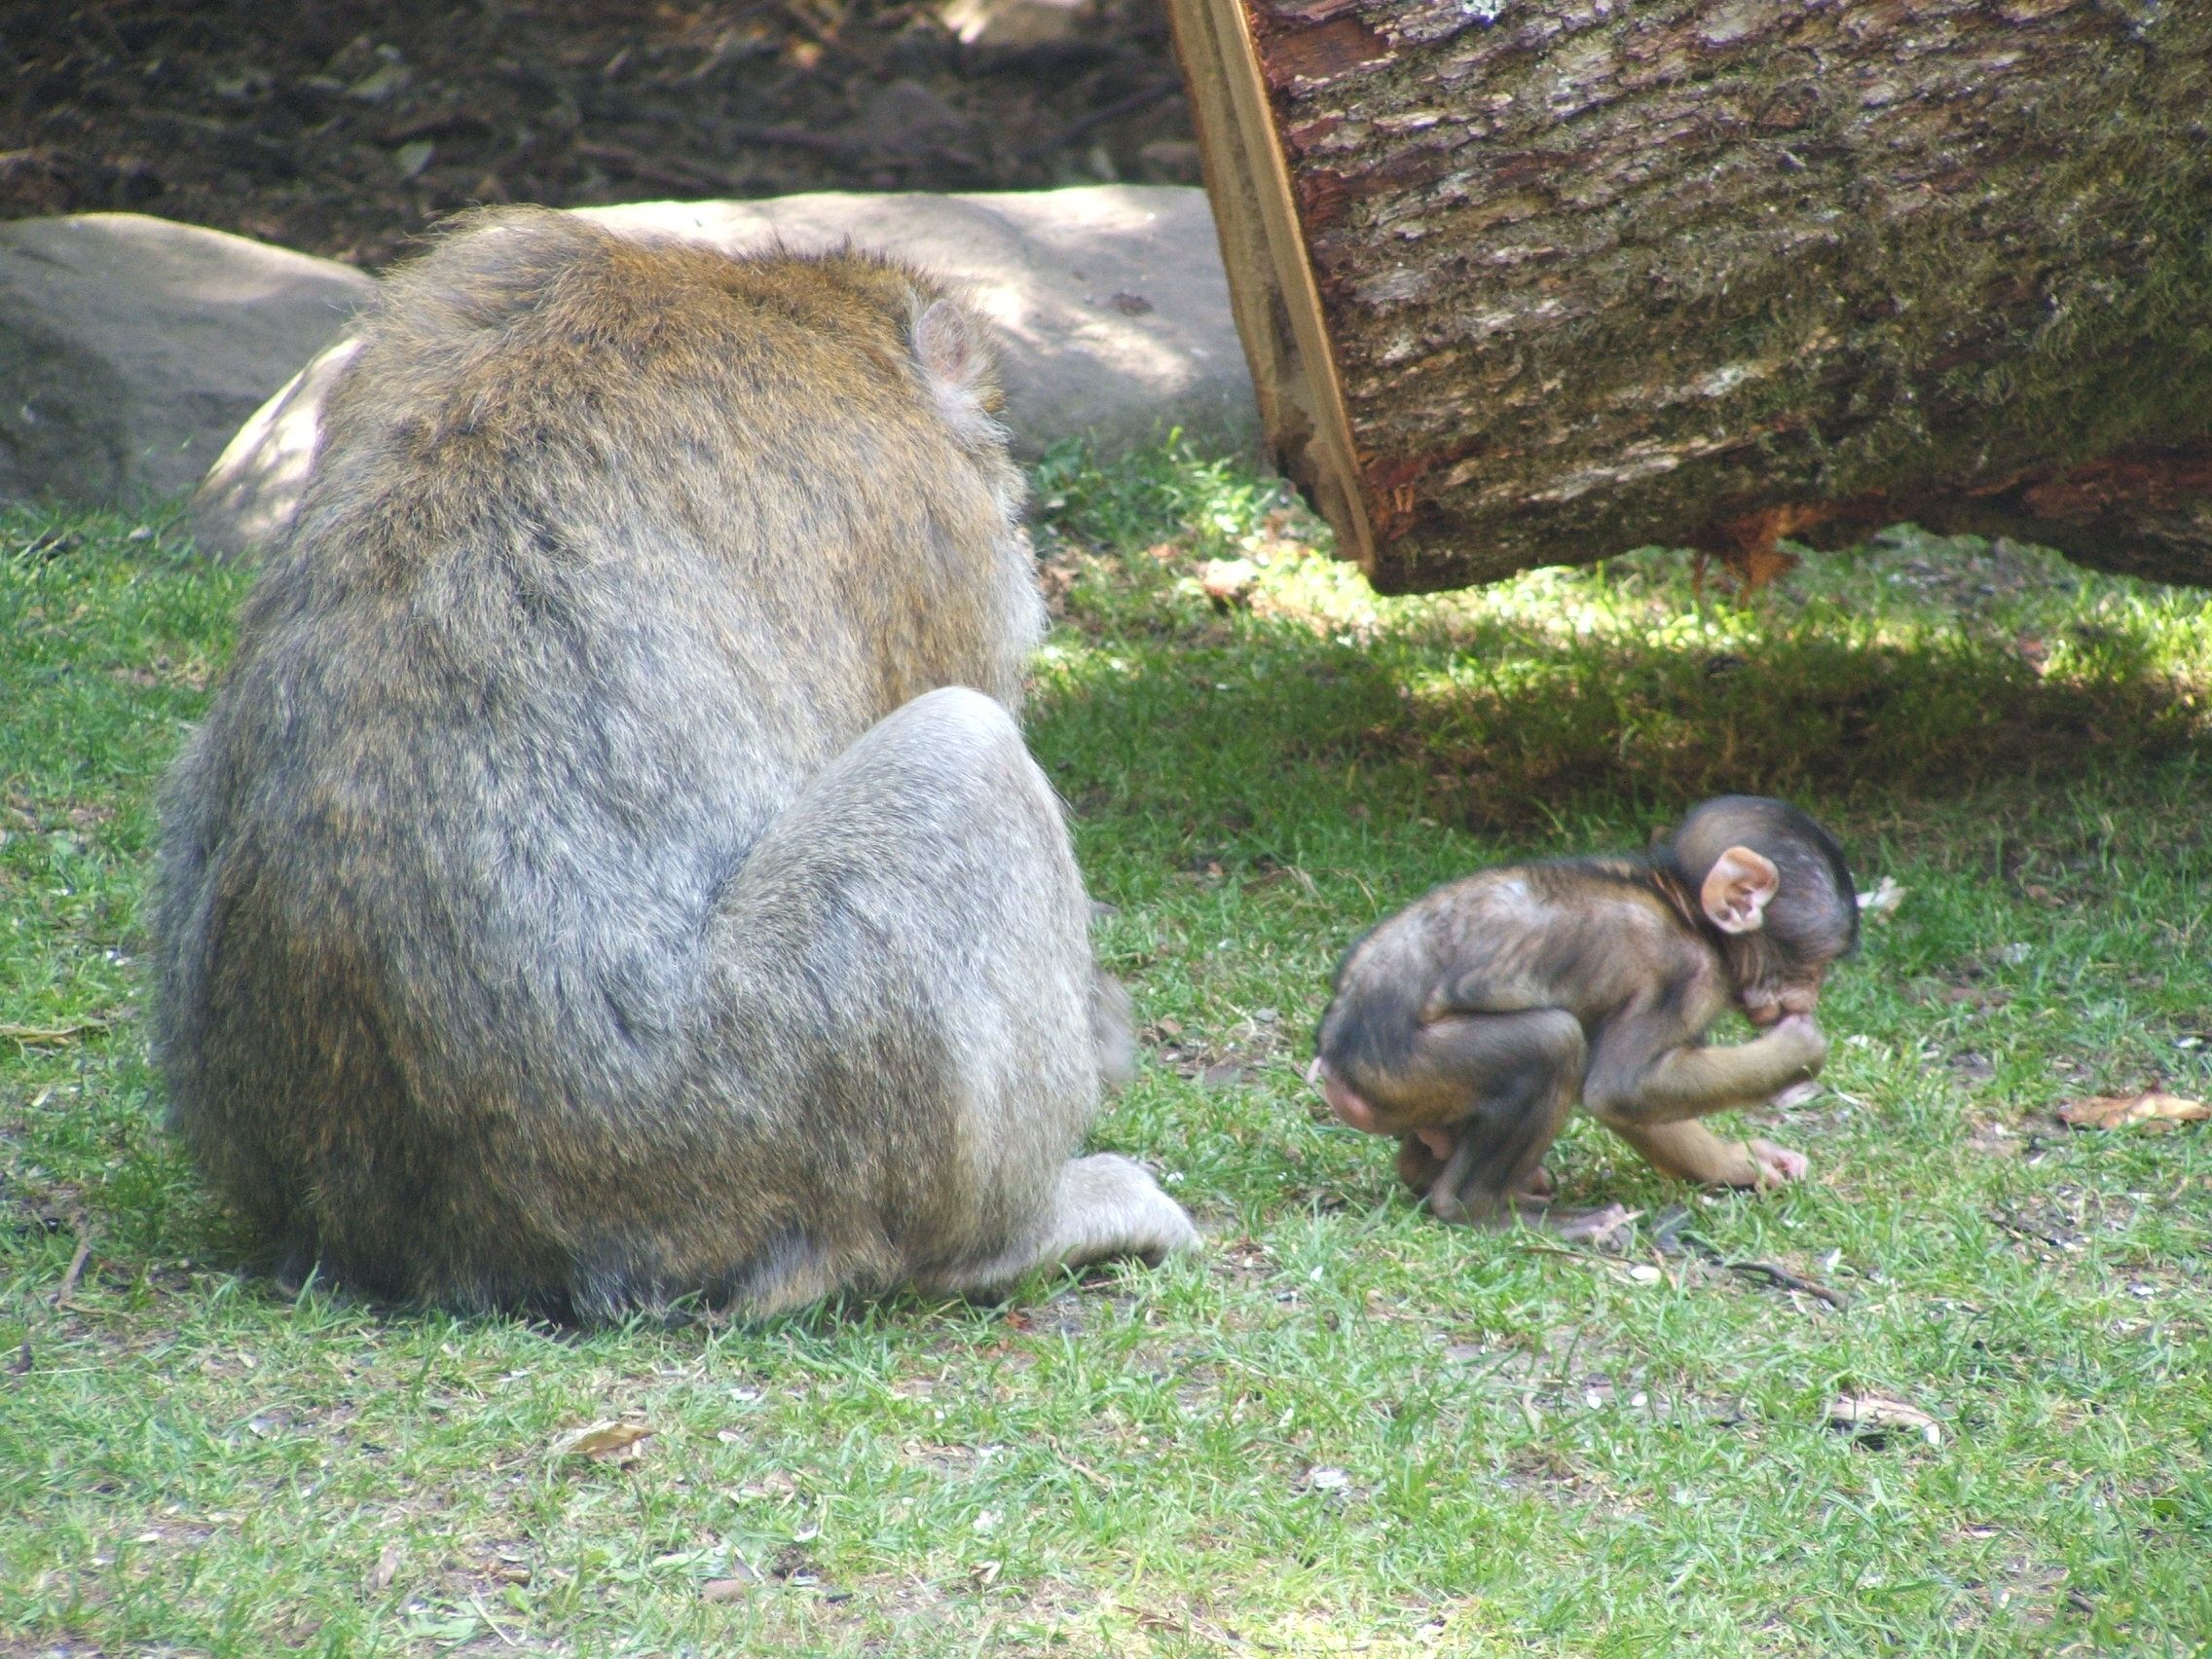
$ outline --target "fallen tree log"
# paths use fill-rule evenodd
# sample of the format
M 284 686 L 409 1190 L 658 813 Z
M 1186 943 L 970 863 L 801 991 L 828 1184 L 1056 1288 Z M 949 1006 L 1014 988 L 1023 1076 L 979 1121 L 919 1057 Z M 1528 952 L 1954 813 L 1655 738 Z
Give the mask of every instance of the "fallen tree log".
M 1779 535 L 1824 543 L 1894 520 L 2043 541 L 2084 563 L 2160 579 L 2212 583 L 2212 5 L 2109 0 L 1169 0 L 1235 306 L 1271 448 L 1381 591 L 1441 589 L 1664 541 L 1720 552 L 1754 573 Z

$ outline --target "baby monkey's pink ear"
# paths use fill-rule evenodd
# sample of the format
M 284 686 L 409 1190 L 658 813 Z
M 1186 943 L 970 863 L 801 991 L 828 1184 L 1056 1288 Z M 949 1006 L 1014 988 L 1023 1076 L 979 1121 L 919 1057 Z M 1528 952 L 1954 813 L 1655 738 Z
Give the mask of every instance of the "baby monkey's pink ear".
M 1779 889 L 1779 871 L 1770 861 L 1747 847 L 1735 846 L 1722 851 L 1703 883 L 1699 900 L 1707 916 L 1721 932 L 1733 935 L 1757 931 L 1763 924 L 1763 909 Z

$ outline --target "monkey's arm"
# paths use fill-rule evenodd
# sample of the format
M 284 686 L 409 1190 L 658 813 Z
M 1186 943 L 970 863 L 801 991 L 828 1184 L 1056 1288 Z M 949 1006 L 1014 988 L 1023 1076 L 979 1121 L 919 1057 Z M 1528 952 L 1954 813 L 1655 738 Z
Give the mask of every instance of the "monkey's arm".
M 1734 1047 L 1701 1047 L 1652 1014 L 1626 1014 L 1600 1030 L 1585 1080 L 1583 1102 L 1587 1111 L 1611 1126 L 1676 1124 L 1725 1109 L 1754 1104 L 1817 1073 L 1825 1059 L 1827 1041 L 1809 1016 L 1790 1016 L 1750 1043 Z

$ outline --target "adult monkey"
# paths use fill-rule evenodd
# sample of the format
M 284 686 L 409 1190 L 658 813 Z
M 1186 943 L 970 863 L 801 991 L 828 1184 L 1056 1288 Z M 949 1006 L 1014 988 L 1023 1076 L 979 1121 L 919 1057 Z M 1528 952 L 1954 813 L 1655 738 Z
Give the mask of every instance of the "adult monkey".
M 158 1060 L 169 1084 L 172 1124 L 210 1181 L 277 1245 L 287 1266 L 385 1295 L 593 1321 L 687 1298 L 767 1313 L 844 1288 L 983 1292 L 1037 1267 L 1186 1247 L 1195 1229 L 1135 1162 L 1072 1155 L 1128 1041 L 1121 993 L 1092 964 L 1087 902 L 1056 801 L 1010 717 L 1043 616 L 979 324 L 916 273 L 860 254 L 735 260 L 697 247 L 629 240 L 556 212 L 482 214 L 392 279 L 330 407 L 313 478 L 243 609 L 236 659 L 166 786 L 160 864 Z

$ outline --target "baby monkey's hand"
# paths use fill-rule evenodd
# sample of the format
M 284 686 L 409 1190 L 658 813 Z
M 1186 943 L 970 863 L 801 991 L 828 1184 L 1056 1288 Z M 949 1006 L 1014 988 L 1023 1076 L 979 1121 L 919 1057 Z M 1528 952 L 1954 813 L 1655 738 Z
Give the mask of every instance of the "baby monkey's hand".
M 1810 1014 L 1789 1014 L 1768 1027 L 1758 1041 L 1772 1045 L 1788 1056 L 1788 1061 L 1809 1079 L 1820 1071 L 1825 1063 L 1828 1047 L 1827 1040 Z

